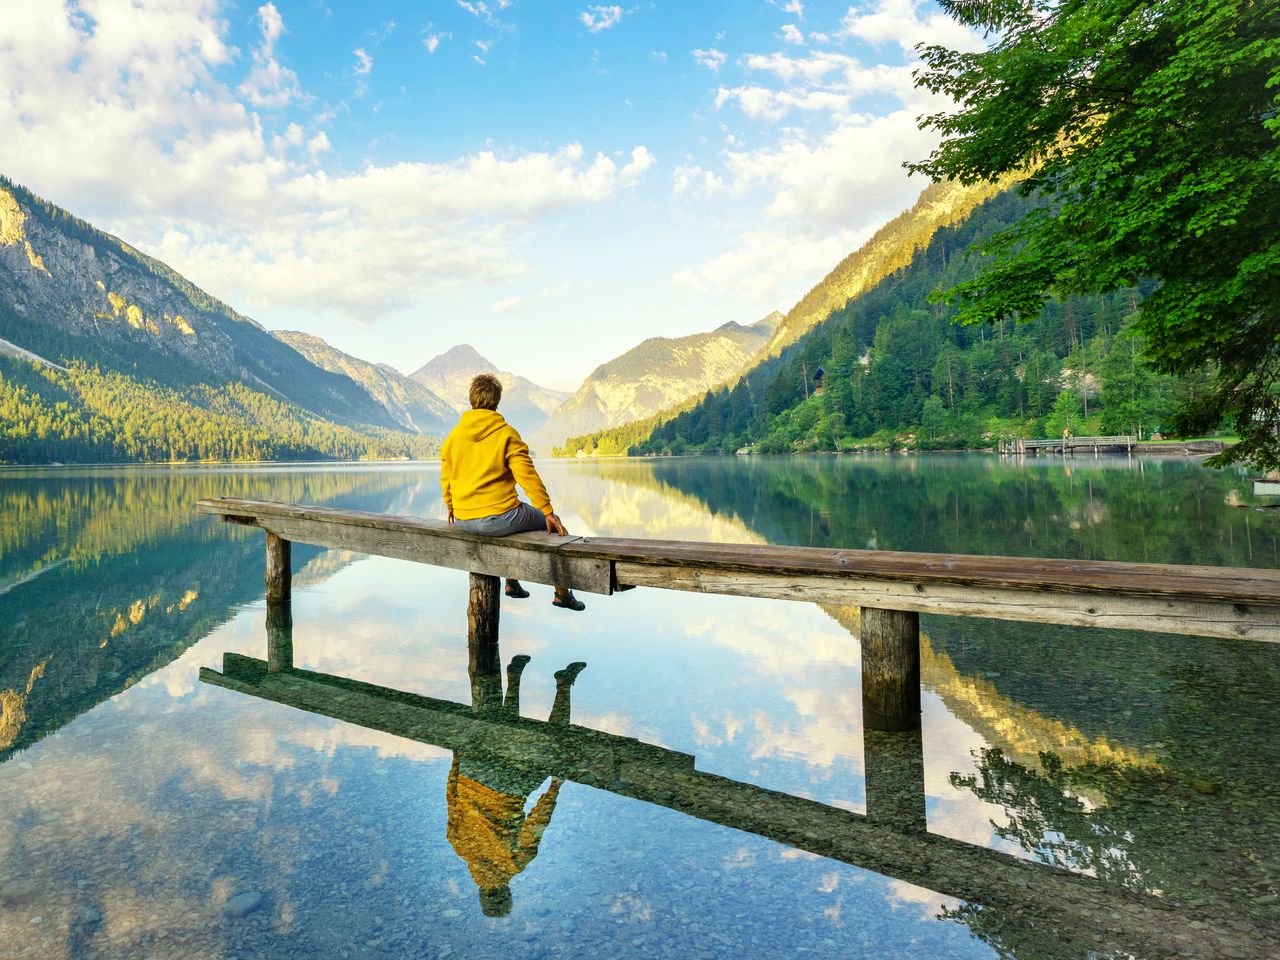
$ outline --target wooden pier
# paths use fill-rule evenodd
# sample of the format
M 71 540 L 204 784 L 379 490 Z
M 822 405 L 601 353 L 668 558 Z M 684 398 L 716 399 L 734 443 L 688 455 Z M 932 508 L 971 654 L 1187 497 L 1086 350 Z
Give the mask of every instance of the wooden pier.
M 1132 453 L 1138 441 L 1137 436 L 1127 435 L 1107 436 L 1067 437 L 1060 439 L 1018 439 L 1003 441 L 998 445 L 1000 454 L 1018 455 L 1046 453 L 1052 454 L 1073 455 L 1078 451 L 1091 451 L 1095 454 L 1105 451 L 1122 451 Z
M 199 509 L 231 523 L 260 527 L 266 532 L 266 584 L 269 605 L 283 606 L 290 598 L 289 543 L 295 541 L 469 571 L 471 579 L 468 619 L 472 650 L 481 650 L 498 636 L 500 577 L 512 577 L 606 596 L 635 587 L 858 606 L 862 611 L 862 677 L 866 723 L 878 730 L 905 730 L 919 726 L 919 613 L 927 613 L 1280 642 L 1280 570 L 689 542 L 526 533 L 498 539 L 467 533 L 445 522 L 294 504 L 221 498 L 199 501 Z

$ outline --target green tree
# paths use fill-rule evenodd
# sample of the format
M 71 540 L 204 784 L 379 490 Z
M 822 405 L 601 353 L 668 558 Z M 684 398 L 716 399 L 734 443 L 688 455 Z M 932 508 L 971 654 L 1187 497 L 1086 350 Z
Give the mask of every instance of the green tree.
M 1170 0 L 939 0 L 953 18 L 997 37 L 988 50 L 970 54 L 928 46 L 916 83 L 959 103 L 959 109 L 924 119 L 944 140 L 926 161 L 909 165 L 937 179 L 990 180 L 1017 171 L 1031 171 L 1021 188 L 1044 202 L 984 246 L 993 259 L 978 277 L 951 288 L 946 295 L 962 304 L 959 319 L 970 324 L 1036 317 L 1051 289 L 1068 292 L 1116 289 L 1150 277 L 1160 282 L 1143 304 L 1136 322 L 1154 365 L 1165 372 L 1189 374 L 1209 363 L 1215 372 L 1209 389 L 1190 398 L 1178 416 L 1182 431 L 1211 430 L 1230 417 L 1242 441 L 1211 462 L 1247 461 L 1263 467 L 1280 468 L 1280 285 L 1274 281 L 1280 266 L 1280 41 L 1275 0 L 1223 0 L 1189 3 Z
M 1061 438 L 1065 431 L 1078 436 L 1083 417 L 1083 410 L 1080 395 L 1073 390 L 1065 390 L 1059 393 L 1051 411 L 1045 420 L 1044 434 L 1046 438 L 1053 439 Z

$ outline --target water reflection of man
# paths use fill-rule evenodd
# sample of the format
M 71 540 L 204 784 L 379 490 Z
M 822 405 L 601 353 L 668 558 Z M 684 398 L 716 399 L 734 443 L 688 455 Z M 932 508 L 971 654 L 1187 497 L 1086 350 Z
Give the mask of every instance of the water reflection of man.
M 525 807 L 529 798 L 547 778 L 546 772 L 537 768 L 483 756 L 455 753 L 446 791 L 448 812 L 447 838 L 458 856 L 465 861 L 478 888 L 481 907 L 487 916 L 506 916 L 512 909 L 510 881 L 536 857 L 540 841 L 554 811 L 561 782 L 555 777 L 526 816 Z M 510 716 L 518 716 L 520 677 L 530 657 L 523 655 L 514 657 L 507 669 L 507 694 L 503 700 L 500 682 L 489 688 L 489 704 L 476 704 Z M 576 662 L 555 673 L 556 692 L 548 724 L 568 725 L 571 687 L 586 663 Z

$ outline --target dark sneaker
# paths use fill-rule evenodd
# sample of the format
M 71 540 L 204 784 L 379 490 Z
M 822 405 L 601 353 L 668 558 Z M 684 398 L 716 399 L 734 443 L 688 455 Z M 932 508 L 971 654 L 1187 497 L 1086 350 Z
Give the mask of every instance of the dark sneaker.
M 563 595 L 556 594 L 552 601 L 553 605 L 562 608 L 575 611 L 581 611 L 585 609 L 585 603 L 575 598 L 571 593 Z
M 505 589 L 505 596 L 517 599 L 529 598 L 530 593 L 522 587 L 518 580 L 508 580 Z
M 572 685 L 577 676 L 588 665 L 584 662 L 579 661 L 570 663 L 563 669 L 555 672 L 553 676 L 558 684 L 567 683 Z

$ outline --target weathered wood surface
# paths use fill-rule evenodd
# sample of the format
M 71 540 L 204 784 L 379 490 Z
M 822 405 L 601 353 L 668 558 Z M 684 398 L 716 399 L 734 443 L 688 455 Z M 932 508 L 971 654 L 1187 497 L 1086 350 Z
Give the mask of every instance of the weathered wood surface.
M 462 532 L 443 522 L 317 507 L 226 498 L 200 501 L 200 509 L 234 522 L 254 524 L 287 539 L 542 583 L 559 583 L 588 592 L 606 594 L 631 586 L 853 605 L 907 611 L 1280 642 L 1280 570 L 1265 569 L 899 552 L 591 537 L 558 537 L 538 532 L 497 539 Z
M 1036 926 L 1079 939 L 1077 955 L 1109 949 L 1151 957 L 1266 956 L 1268 947 L 1256 931 L 1240 931 L 1214 909 L 1230 910 L 1228 903 L 1196 908 L 1169 898 L 1143 895 L 1085 876 L 917 829 L 923 812 L 923 778 L 904 757 L 890 758 L 887 766 L 902 768 L 896 782 L 920 792 L 920 799 L 873 797 L 878 814 L 887 804 L 899 808 L 882 820 L 696 770 L 692 755 L 574 725 L 473 715 L 471 707 L 300 669 L 271 675 L 261 661 L 228 652 L 221 672 L 201 668 L 203 682 L 469 755 L 479 755 L 646 802 L 827 857 L 973 903 L 1011 911 Z M 887 765 L 869 757 L 867 766 L 878 771 Z M 905 830 L 888 825 L 906 816 Z M 867 739 L 867 751 L 878 749 L 875 737 Z M 1186 919 L 1202 919 L 1197 928 L 1187 928 Z M 1167 922 L 1176 910 L 1180 923 Z
M 563 548 L 574 539 L 536 532 L 496 538 L 465 532 L 446 522 L 313 506 L 224 498 L 199 500 L 200 512 L 219 515 L 229 522 L 258 526 L 279 537 L 293 541 L 546 584 L 559 584 L 589 593 L 610 594 L 612 585 L 609 561 L 565 553 Z
M 863 607 L 860 616 L 861 681 L 864 724 L 873 730 L 886 731 L 904 731 L 917 729 L 920 724 L 920 634 L 918 613 L 891 609 L 880 609 Z
M 289 540 L 284 539 L 269 531 L 266 535 L 266 568 L 265 575 L 267 603 L 288 603 L 291 598 L 291 546 Z
M 839 576 L 722 572 L 702 567 L 687 568 L 621 561 L 615 564 L 617 587 L 636 586 L 707 593 L 914 611 L 923 613 L 1226 638 L 1280 642 L 1280 606 L 1254 602 L 1247 604 L 1211 599 L 1129 596 L 1078 589 L 1073 592 L 1057 591 L 1048 583 L 1042 589 L 981 587 L 942 582 L 864 578 L 852 572 Z

